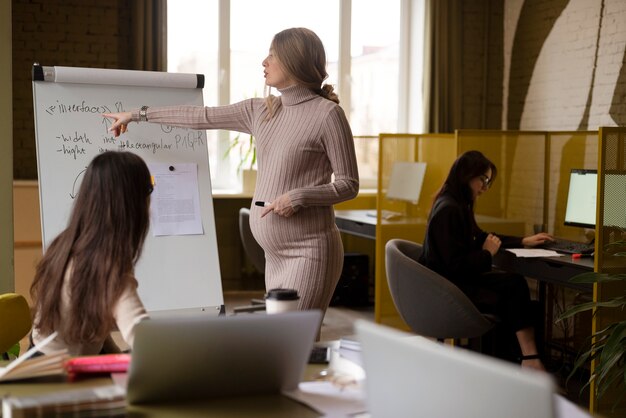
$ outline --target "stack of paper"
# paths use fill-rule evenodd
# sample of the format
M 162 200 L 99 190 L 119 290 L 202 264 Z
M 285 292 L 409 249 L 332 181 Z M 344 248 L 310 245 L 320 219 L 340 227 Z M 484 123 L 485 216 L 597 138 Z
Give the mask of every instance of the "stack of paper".
M 0 381 L 19 380 L 46 376 L 61 375 L 65 373 L 64 363 L 69 357 L 67 350 L 63 350 L 42 356 L 31 358 L 21 357 L 17 359 L 4 368 L 0 368 Z
M 40 377 L 65 374 L 65 361 L 69 359 L 68 350 L 62 350 L 47 354 L 43 356 L 33 357 L 39 350 L 55 338 L 58 333 L 55 332 L 4 368 L 0 368 L 0 382 L 4 381 L 19 380 Z

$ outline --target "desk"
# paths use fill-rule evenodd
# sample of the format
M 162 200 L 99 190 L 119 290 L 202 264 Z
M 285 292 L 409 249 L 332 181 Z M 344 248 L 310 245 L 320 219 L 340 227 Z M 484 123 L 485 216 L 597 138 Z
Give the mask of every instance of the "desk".
M 335 210 L 335 221 L 337 226 L 340 231 L 346 233 L 370 239 L 376 239 L 376 229 L 377 221 L 376 217 L 373 217 L 366 214 L 370 210 Z
M 594 268 L 593 258 L 572 259 L 570 255 L 566 255 L 559 257 L 547 257 L 529 258 L 517 257 L 512 253 L 505 250 L 500 250 L 493 259 L 493 264 L 495 268 L 509 272 L 516 273 L 538 280 L 538 299 L 540 307 L 540 317 L 545 319 L 542 323 L 542 329 L 537 329 L 537 345 L 546 349 L 551 347 L 561 352 L 568 352 L 575 356 L 577 350 L 553 341 L 553 333 L 554 325 L 553 321 L 554 313 L 554 305 L 546 302 L 552 300 L 548 295 L 547 285 L 549 284 L 567 287 L 590 295 L 593 291 L 593 284 L 587 283 L 577 284 L 570 281 L 572 277 L 584 273 L 593 272 Z
M 590 292 L 594 289 L 592 284 L 576 284 L 568 281 L 573 277 L 579 274 L 593 272 L 594 268 L 594 263 L 593 258 L 572 259 L 571 256 L 567 255 L 560 257 L 547 257 L 529 258 L 517 257 L 512 253 L 504 250 L 497 253 L 493 260 L 493 264 L 495 268 L 506 271 L 520 274 L 524 276 L 536 279 L 543 283 L 555 284 L 586 292 Z
M 383 219 L 379 224 L 376 217 L 367 215 L 371 210 L 335 210 L 335 216 L 336 224 L 341 232 L 375 240 L 374 287 L 374 309 L 376 322 L 405 330 L 409 329 L 400 316 L 395 307 L 392 297 L 388 288 L 385 263 L 385 245 L 389 240 L 398 238 L 416 242 L 422 242 L 426 232 L 427 218 L 405 216 L 391 219 Z M 476 220 L 484 230 L 509 235 L 523 236 L 525 232 L 525 222 L 482 215 L 476 215 Z
M 145 418 L 151 417 L 160 418 L 195 417 L 212 418 L 255 418 L 260 417 L 310 418 L 321 417 L 318 413 L 308 407 L 281 395 L 260 395 L 253 396 L 222 398 L 215 398 L 192 402 L 143 405 L 128 405 L 126 409 L 126 417 Z M 8 384 L 0 384 L 0 399 L 9 393 L 15 396 L 25 396 L 57 391 L 103 387 L 112 384 L 112 379 L 107 377 L 89 379 L 74 383 L 58 382 L 27 382 Z M 555 395 L 556 418 L 590 418 L 592 417 L 564 398 Z M 318 373 L 326 366 L 308 365 L 305 375 L 305 380 Z
M 338 229 L 342 232 L 371 239 L 377 239 L 376 230 L 378 225 L 376 216 L 367 215 L 371 210 L 335 210 L 335 218 Z M 476 215 L 476 220 L 483 229 L 509 235 L 523 236 L 525 232 L 525 227 L 524 222 L 515 220 L 503 219 L 490 216 L 480 215 Z M 383 219 L 380 226 L 384 228 L 390 227 L 417 226 L 424 232 L 427 224 L 427 218 L 405 217 L 400 217 L 392 219 Z M 414 241 L 421 241 L 424 236 L 417 236 L 412 239 Z
M 253 396 L 214 398 L 200 401 L 143 405 L 127 405 L 127 417 L 155 417 L 172 418 L 181 417 L 250 418 L 264 416 L 292 418 L 296 417 L 309 418 L 320 417 L 318 413 L 307 407 L 284 396 L 278 395 L 259 395 Z M 4 383 L 0 385 L 0 399 L 8 394 L 15 396 L 26 396 L 66 390 L 94 388 L 111 385 L 113 381 L 108 377 L 86 379 L 72 383 L 47 381 Z M 307 373 L 319 372 L 317 366 L 310 365 L 307 369 Z

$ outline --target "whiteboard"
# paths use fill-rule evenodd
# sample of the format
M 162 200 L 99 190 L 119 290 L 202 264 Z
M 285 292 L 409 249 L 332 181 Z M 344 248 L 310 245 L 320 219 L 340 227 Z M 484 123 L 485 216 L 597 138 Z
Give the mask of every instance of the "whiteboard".
M 142 254 L 136 266 L 135 275 L 139 283 L 138 292 L 147 310 L 154 313 L 187 312 L 213 312 L 223 310 L 223 301 L 210 178 L 206 132 L 146 123 L 131 123 L 127 133 L 115 139 L 108 130 L 111 123 L 101 113 L 131 110 L 146 105 L 152 106 L 175 105 L 202 105 L 203 77 L 195 74 L 172 74 L 156 72 L 58 67 L 45 67 L 34 65 L 33 70 L 33 97 L 43 245 L 44 249 L 67 225 L 74 197 L 86 168 L 94 156 L 107 150 L 126 150 L 140 155 L 148 165 L 155 163 L 174 165 L 178 163 L 192 163 L 197 165 L 203 235 L 153 236 L 152 229 L 148 233 Z

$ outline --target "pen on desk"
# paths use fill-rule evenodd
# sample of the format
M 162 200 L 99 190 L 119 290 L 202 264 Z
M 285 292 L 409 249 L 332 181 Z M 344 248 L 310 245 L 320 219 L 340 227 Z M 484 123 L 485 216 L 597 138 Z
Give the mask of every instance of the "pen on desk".
M 256 206 L 265 207 L 271 204 L 271 202 L 259 201 L 255 201 L 255 204 Z
M 585 254 L 577 253 L 576 254 L 572 254 L 572 259 L 589 258 L 593 258 L 594 256 L 594 254 L 593 253 L 589 254 Z

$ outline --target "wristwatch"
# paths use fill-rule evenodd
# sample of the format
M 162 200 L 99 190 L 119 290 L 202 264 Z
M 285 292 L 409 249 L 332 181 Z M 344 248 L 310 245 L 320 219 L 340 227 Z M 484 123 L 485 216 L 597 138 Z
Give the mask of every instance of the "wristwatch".
M 147 121 L 147 112 L 148 106 L 145 106 L 145 105 L 141 107 L 139 114 L 139 120 L 144 122 Z

